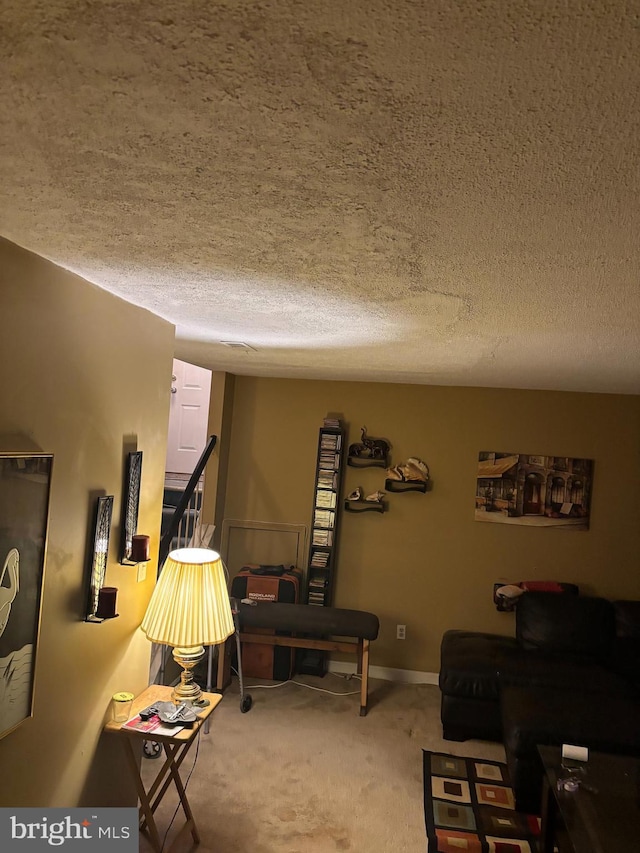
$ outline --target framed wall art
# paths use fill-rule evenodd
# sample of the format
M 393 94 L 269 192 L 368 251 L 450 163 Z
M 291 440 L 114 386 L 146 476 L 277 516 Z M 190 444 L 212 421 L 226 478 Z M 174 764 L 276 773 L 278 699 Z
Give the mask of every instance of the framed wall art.
M 537 455 L 508 452 L 485 451 L 479 453 L 475 502 L 475 517 L 478 521 L 537 527 L 555 527 L 576 530 L 588 530 L 593 478 L 593 460 L 560 456 Z
M 53 455 L 40 453 L 18 454 L 0 453 L 0 739 L 33 714 L 34 677 L 39 634 L 46 548 Z

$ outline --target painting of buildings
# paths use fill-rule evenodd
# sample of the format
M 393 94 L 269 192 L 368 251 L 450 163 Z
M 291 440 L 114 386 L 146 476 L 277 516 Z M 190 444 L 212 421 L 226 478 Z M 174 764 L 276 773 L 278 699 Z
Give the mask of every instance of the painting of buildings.
M 546 527 L 558 527 L 580 530 L 588 530 L 593 474 L 593 460 L 556 456 L 535 455 L 506 452 L 484 451 L 479 453 L 475 506 L 475 517 L 477 521 Z

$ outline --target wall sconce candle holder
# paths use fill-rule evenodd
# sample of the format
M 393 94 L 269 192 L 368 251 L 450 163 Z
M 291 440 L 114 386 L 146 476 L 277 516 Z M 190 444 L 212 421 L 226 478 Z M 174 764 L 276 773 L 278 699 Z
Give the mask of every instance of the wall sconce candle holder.
M 90 583 L 88 609 L 85 622 L 102 622 L 106 618 L 112 618 L 118 615 L 115 611 L 115 597 L 113 593 L 105 594 L 103 588 L 107 565 L 111 522 L 114 500 L 114 496 L 98 497 L 97 504 L 93 546 L 90 563 Z M 105 588 L 106 591 L 114 588 Z
M 142 463 L 142 450 L 128 453 L 124 484 L 122 522 L 121 527 L 122 533 L 120 555 L 120 564 L 132 566 L 149 560 L 149 537 L 144 535 L 138 535 L 137 531 Z
M 130 556 L 131 563 L 136 564 L 149 561 L 150 559 L 150 537 L 147 535 L 141 534 L 137 534 L 132 537 L 132 544 Z

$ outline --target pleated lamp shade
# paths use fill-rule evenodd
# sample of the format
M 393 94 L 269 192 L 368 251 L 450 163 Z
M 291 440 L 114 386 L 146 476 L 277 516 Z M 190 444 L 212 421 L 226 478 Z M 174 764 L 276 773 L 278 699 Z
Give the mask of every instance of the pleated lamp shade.
M 175 647 L 187 647 L 220 644 L 235 631 L 222 561 L 218 553 L 209 549 L 184 548 L 172 551 L 166 559 L 140 628 L 150 641 Z

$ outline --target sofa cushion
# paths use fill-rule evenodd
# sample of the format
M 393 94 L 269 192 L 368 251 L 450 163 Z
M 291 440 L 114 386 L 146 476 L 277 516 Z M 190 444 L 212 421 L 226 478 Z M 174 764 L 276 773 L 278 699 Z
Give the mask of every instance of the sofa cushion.
M 620 600 L 612 602 L 615 618 L 615 628 L 616 636 L 621 639 L 629 639 L 640 640 L 640 601 L 634 600 Z
M 582 694 L 595 693 L 616 696 L 624 696 L 630 694 L 631 690 L 622 675 L 610 670 L 594 659 L 578 655 L 558 654 L 535 650 L 520 649 L 514 650 L 505 650 L 502 659 L 500 673 L 500 682 L 502 686 L 525 686 L 540 689 L 544 697 L 551 691 L 558 689 L 574 690 Z
M 516 637 L 523 648 L 588 657 L 601 660 L 609 659 L 614 633 L 614 611 L 611 602 L 601 598 L 555 594 L 544 592 L 529 592 L 520 597 L 516 611 Z
M 494 699 L 482 699 L 453 696 L 441 693 L 441 711 L 442 731 L 444 740 L 464 741 L 470 739 L 478 739 L 502 742 L 502 726 L 499 702 Z
M 568 743 L 586 746 L 597 751 L 638 754 L 640 750 L 640 729 L 638 725 L 640 714 L 640 703 L 627 699 L 616 697 L 604 702 L 569 691 L 559 690 L 552 694 L 526 688 L 504 688 L 501 699 L 504 742 L 507 752 L 519 756 L 535 753 L 538 744 L 557 745 Z
M 613 605 L 615 617 L 615 629 L 616 635 L 611 652 L 610 669 L 629 683 L 636 694 L 640 696 L 640 601 L 614 601 Z
M 441 662 L 439 680 L 440 688 L 443 694 L 470 698 L 498 700 L 499 695 L 499 673 L 506 650 L 517 650 L 517 641 L 511 637 L 479 632 L 456 630 L 448 630 L 443 636 L 441 647 Z

